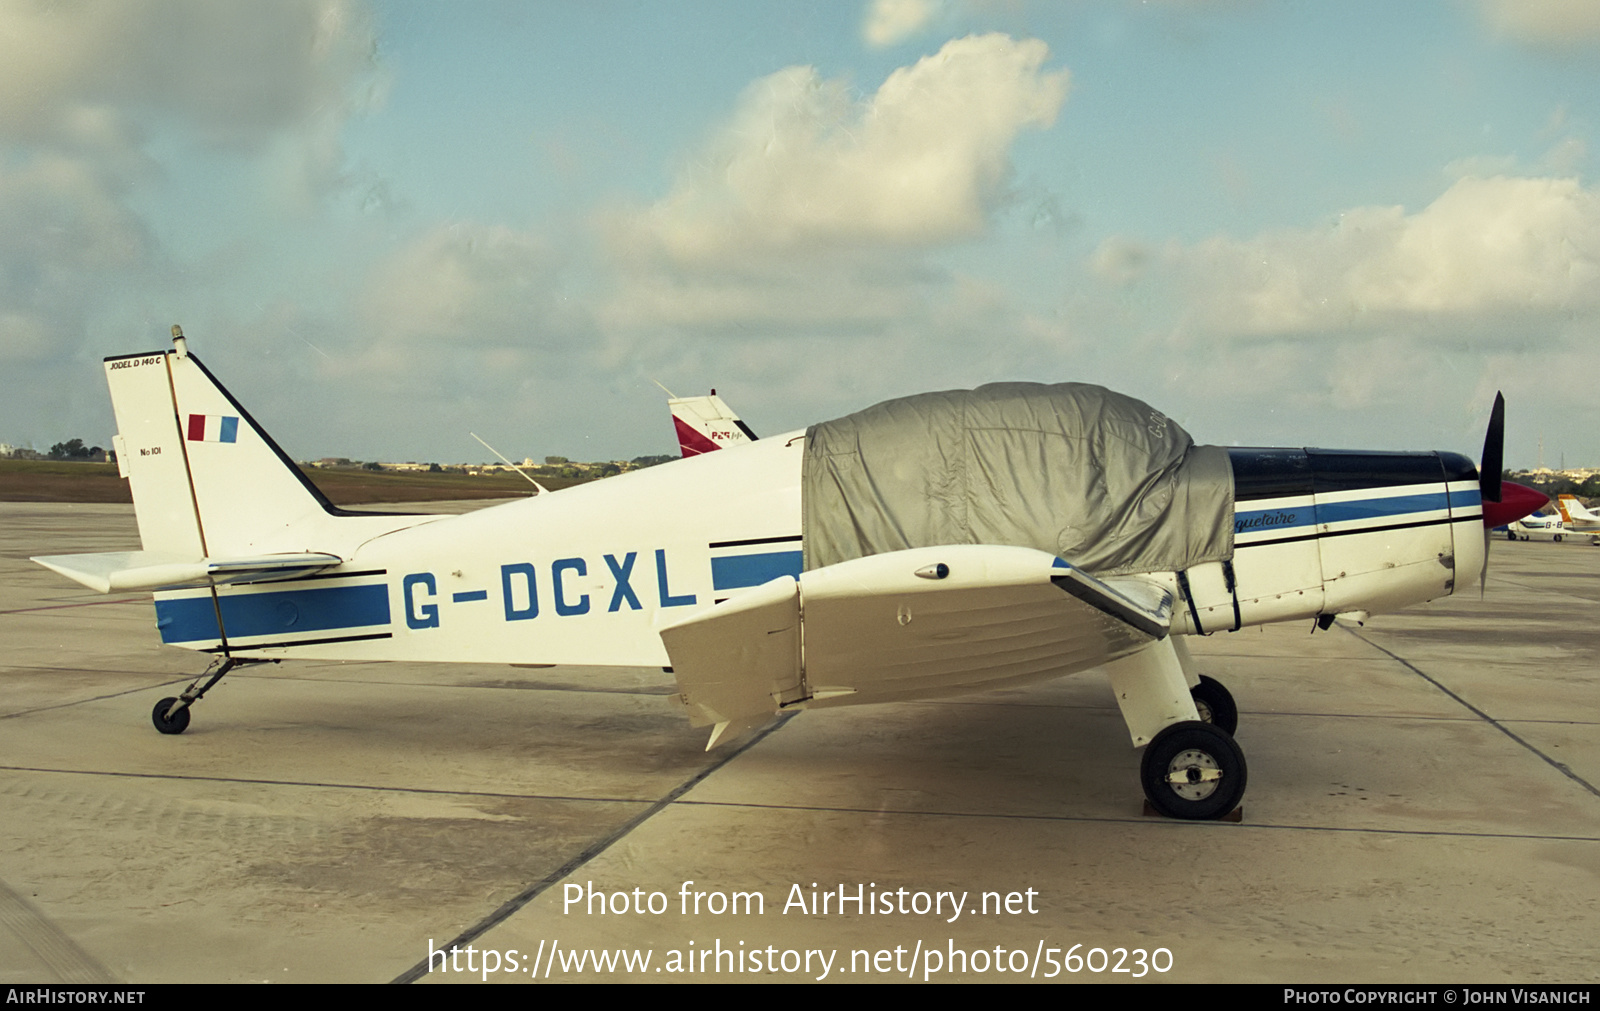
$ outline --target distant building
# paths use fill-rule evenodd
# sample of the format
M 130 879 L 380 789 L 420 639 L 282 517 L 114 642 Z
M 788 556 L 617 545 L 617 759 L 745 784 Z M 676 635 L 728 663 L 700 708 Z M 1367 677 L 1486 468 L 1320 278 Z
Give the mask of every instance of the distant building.
M 1544 467 L 1525 470 L 1513 470 L 1509 472 L 1514 476 L 1520 476 L 1535 480 L 1541 480 L 1546 481 L 1564 478 L 1580 483 L 1593 477 L 1600 473 L 1600 468 L 1572 468 L 1556 470 Z

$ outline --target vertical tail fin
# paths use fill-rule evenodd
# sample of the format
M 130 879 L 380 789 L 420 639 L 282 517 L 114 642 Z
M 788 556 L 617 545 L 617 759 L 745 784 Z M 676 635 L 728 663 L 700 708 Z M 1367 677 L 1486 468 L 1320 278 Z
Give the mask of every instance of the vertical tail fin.
M 756 440 L 756 436 L 721 399 L 713 389 L 708 396 L 675 398 L 668 400 L 680 446 L 681 455 L 686 458 L 735 444 Z
M 1600 515 L 1596 515 L 1583 505 L 1581 501 L 1571 494 L 1561 494 L 1556 501 L 1564 519 L 1570 524 L 1575 520 L 1589 522 L 1600 521 Z
M 334 507 L 210 372 L 180 343 L 178 350 L 107 358 L 104 365 L 119 431 L 115 441 L 121 468 L 130 481 L 144 551 L 187 559 L 244 557 L 275 553 L 321 551 L 346 557 L 357 542 L 418 521 L 418 517 L 354 515 Z
M 306 519 L 338 512 L 204 367 L 194 355 L 181 351 L 108 358 L 105 367 L 118 427 L 119 458 L 130 481 L 143 547 L 147 551 L 196 557 L 225 557 L 279 550 L 306 550 L 306 545 L 286 546 L 278 535 Z

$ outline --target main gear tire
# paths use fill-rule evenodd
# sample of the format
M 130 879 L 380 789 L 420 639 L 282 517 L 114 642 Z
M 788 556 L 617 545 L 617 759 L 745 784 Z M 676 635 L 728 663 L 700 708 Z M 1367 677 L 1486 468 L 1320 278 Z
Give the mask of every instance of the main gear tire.
M 1185 721 L 1165 727 L 1146 747 L 1141 762 L 1141 782 L 1147 798 L 1157 811 L 1169 817 L 1186 820 L 1209 820 L 1225 817 L 1240 804 L 1247 782 L 1247 767 L 1242 751 L 1232 737 L 1214 724 L 1194 721 Z

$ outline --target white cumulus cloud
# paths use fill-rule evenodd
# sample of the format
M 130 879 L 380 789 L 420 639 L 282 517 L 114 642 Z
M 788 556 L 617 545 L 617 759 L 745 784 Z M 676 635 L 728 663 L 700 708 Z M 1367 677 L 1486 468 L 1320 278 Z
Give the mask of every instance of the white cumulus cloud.
M 750 255 L 819 253 L 866 246 L 920 246 L 978 234 L 1002 192 L 1009 170 L 1009 148 L 1021 130 L 1051 125 L 1068 91 L 1068 72 L 1042 70 L 1049 53 L 1045 43 L 992 34 L 952 40 L 936 54 L 894 72 L 872 96 L 858 100 L 844 81 L 823 79 L 813 67 L 795 66 L 754 82 L 743 94 L 732 117 L 663 200 L 623 222 L 618 234 L 630 252 L 688 263 L 742 260 Z
M 1157 250 L 1120 236 L 1103 243 L 1096 264 L 1103 277 L 1125 283 L 1154 275 L 1173 281 L 1188 299 L 1188 320 L 1209 334 L 1263 336 L 1373 329 L 1422 320 L 1459 322 L 1527 313 L 1590 313 L 1600 310 L 1600 197 L 1574 179 L 1501 177 L 1460 179 L 1430 205 L 1412 214 L 1397 206 L 1359 207 L 1343 212 L 1330 228 L 1269 233 L 1246 239 L 1219 237 L 1190 246 L 1171 244 Z
M 111 3 L 31 3 L 25 0 L 0 5 L 0 137 L 16 140 L 58 139 L 93 112 L 175 114 L 213 140 L 253 144 L 263 133 L 295 124 L 329 105 L 343 105 L 351 78 L 368 67 L 373 47 L 372 29 L 361 7 L 347 0 L 279 0 L 270 4 L 243 0 L 117 0 Z
M 1592 0 L 1481 0 L 1484 16 L 1493 29 L 1504 36 L 1545 48 L 1568 49 L 1600 43 L 1600 4 Z
M 439 350 L 452 346 L 527 346 L 549 330 L 563 312 L 558 278 L 559 260 L 547 244 L 531 234 L 496 225 L 459 222 L 436 226 L 394 253 L 371 273 L 363 297 L 361 316 L 376 345 L 392 349 L 403 358 L 430 344 Z
M 293 206 L 306 206 L 339 184 L 344 159 L 336 136 L 346 117 L 365 100 L 359 90 L 372 75 L 373 34 L 365 8 L 352 0 L 114 0 L 110 2 L 39 2 L 8 0 L 0 6 L 0 358 L 70 355 L 117 292 L 140 289 L 172 265 L 147 215 L 171 177 L 155 152 L 170 152 L 173 139 L 227 159 L 254 158 L 262 169 L 250 183 L 273 182 Z
M 927 28 L 937 10 L 937 4 L 932 0 L 872 0 L 868 7 L 862 30 L 864 40 L 873 48 L 883 48 L 903 42 Z
M 0 361 L 39 359 L 70 354 L 93 309 L 119 275 L 137 274 L 155 245 L 145 224 L 123 205 L 120 189 L 85 159 L 50 154 L 11 168 L 0 166 L 0 312 Z

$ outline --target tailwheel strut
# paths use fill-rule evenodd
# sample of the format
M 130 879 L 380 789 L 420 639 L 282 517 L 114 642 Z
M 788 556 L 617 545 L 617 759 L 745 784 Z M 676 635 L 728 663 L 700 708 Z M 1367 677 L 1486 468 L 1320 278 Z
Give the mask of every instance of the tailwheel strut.
M 157 702 L 151 713 L 153 725 L 162 734 L 182 734 L 187 728 L 191 720 L 190 707 L 197 702 L 225 675 L 237 666 L 278 661 L 274 660 L 236 658 L 229 655 L 216 662 L 196 679 L 178 697 L 166 697 Z

